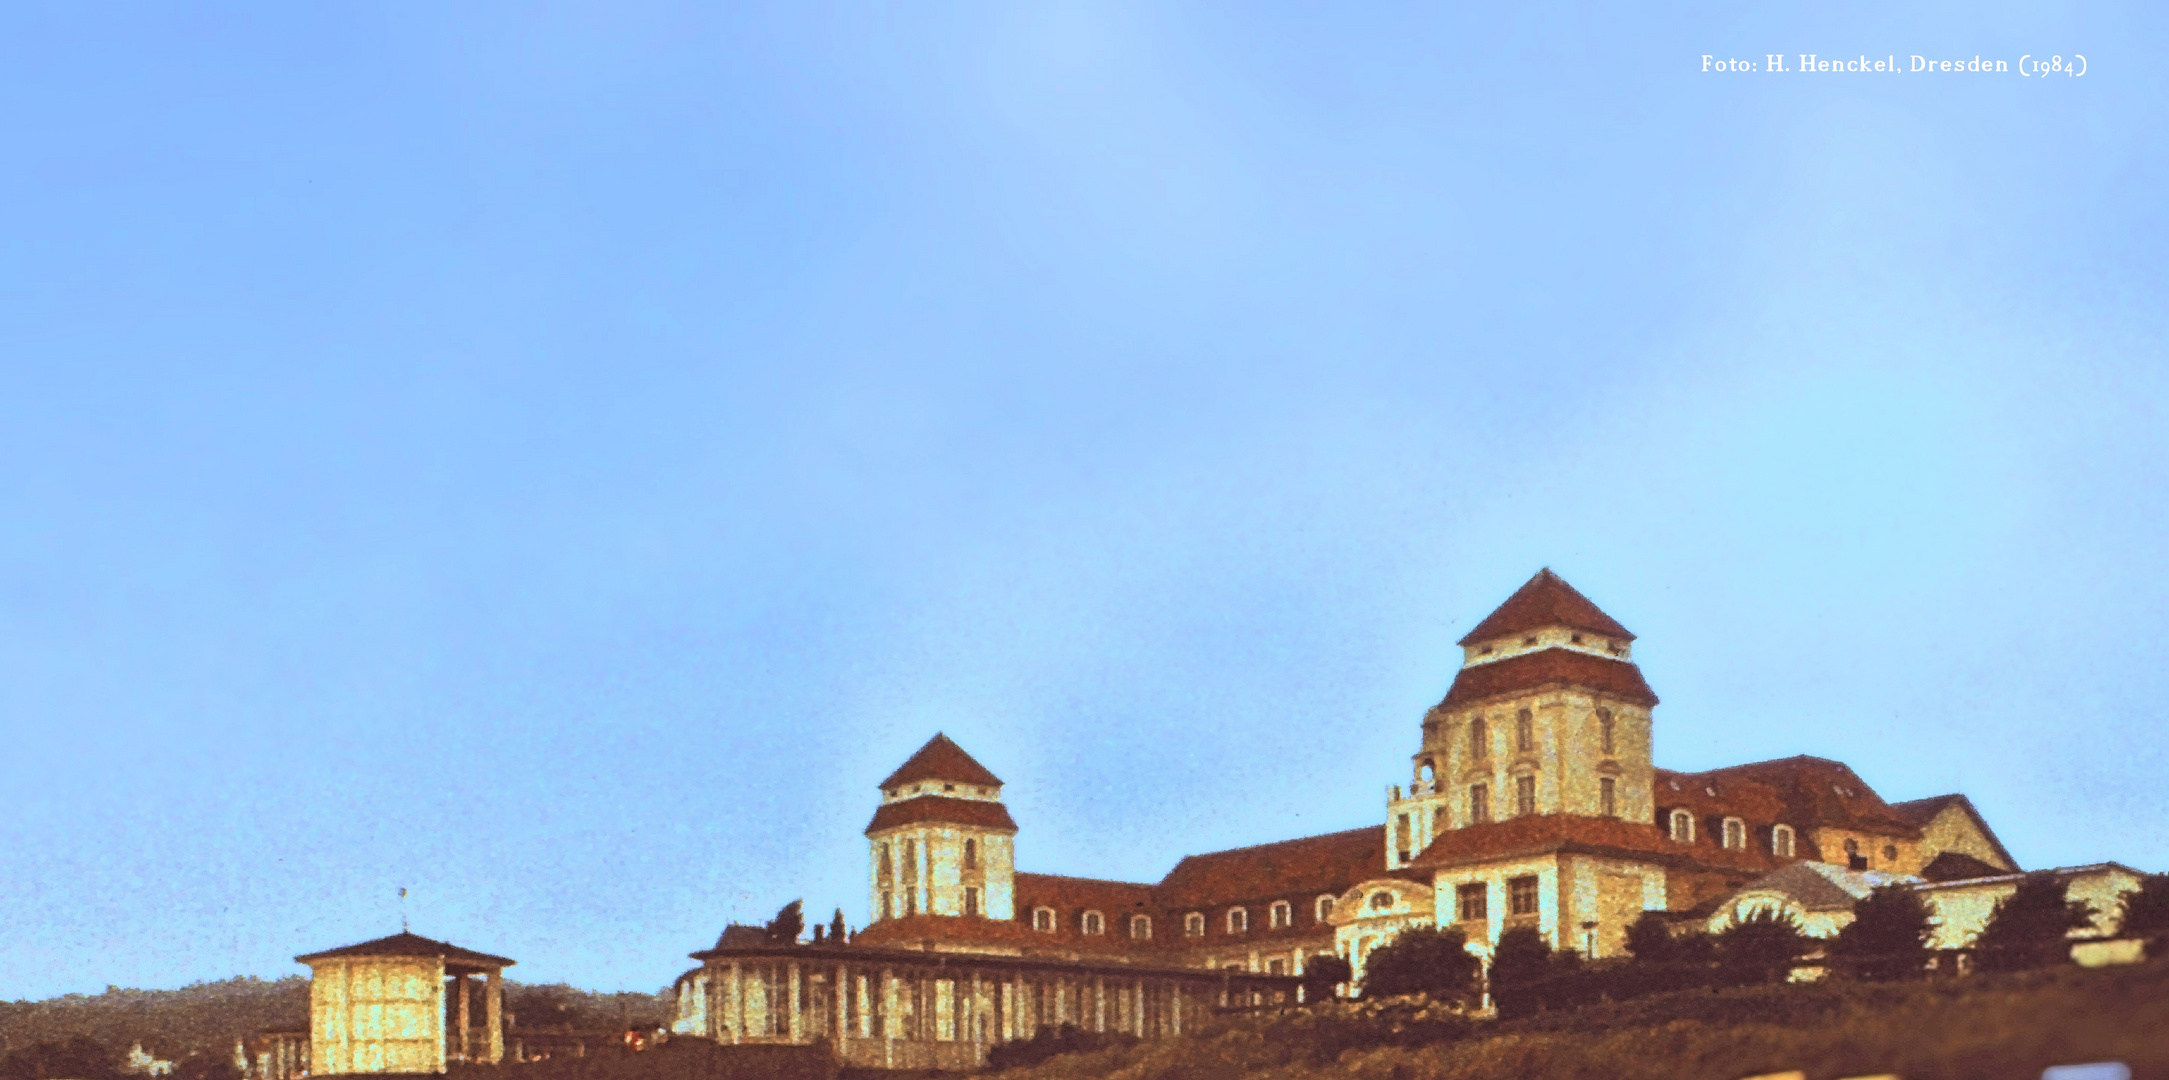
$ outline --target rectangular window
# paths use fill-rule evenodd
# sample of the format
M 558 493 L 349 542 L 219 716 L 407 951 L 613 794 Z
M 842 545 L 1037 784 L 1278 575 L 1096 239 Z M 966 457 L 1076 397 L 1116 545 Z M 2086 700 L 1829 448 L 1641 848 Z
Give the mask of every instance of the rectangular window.
M 1479 759 L 1488 757 L 1489 744 L 1487 723 L 1481 715 L 1471 720 L 1470 731 L 1470 749 L 1472 757 Z
M 1491 821 L 1487 786 L 1483 784 L 1475 784 L 1469 790 L 1469 816 L 1472 824 L 1481 824 Z
M 964 891 L 964 914 L 968 916 L 975 916 L 979 914 L 979 890 L 975 887 L 966 887 Z
M 1514 916 L 1534 915 L 1538 913 L 1538 878 L 1533 876 L 1513 878 L 1508 881 L 1509 901 L 1509 915 Z
M 1516 778 L 1516 813 L 1520 816 L 1528 816 L 1536 813 L 1536 778 L 1532 775 L 1525 775 Z
M 1613 777 L 1600 777 L 1600 803 L 1602 816 L 1611 817 L 1617 816 L 1616 795 L 1616 783 Z
M 1457 916 L 1460 921 L 1480 921 L 1488 918 L 1487 905 L 1487 885 L 1483 883 L 1473 883 L 1459 886 L 1456 891 L 1457 907 Z
M 1525 753 L 1534 751 L 1535 745 L 1533 726 L 1533 717 L 1530 711 L 1525 709 L 1520 711 L 1517 717 L 1516 732 L 1516 751 Z
M 1603 753 L 1609 755 L 1615 753 L 1615 725 L 1613 716 L 1607 711 L 1600 709 L 1599 714 L 1601 748 Z

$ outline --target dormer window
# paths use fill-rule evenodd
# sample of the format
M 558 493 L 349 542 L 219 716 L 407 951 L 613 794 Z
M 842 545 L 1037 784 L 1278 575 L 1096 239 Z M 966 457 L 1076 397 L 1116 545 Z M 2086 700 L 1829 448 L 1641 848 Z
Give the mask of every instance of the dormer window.
M 1130 920 L 1129 927 L 1129 934 L 1132 940 L 1150 940 L 1152 930 L 1150 917 L 1145 915 L 1133 915 Z
M 1269 927 L 1277 929 L 1292 926 L 1292 906 L 1286 901 L 1275 901 L 1269 908 Z
M 1368 898 L 1368 907 L 1374 911 L 1381 911 L 1391 908 L 1394 902 L 1394 895 L 1389 891 L 1381 890 L 1371 894 Z
M 1240 907 L 1236 907 L 1229 910 L 1226 917 L 1228 933 L 1233 934 L 1247 933 L 1247 909 Z
M 1082 917 L 1081 924 L 1083 933 L 1087 935 L 1100 935 L 1105 932 L 1104 917 L 1099 911 L 1086 911 Z
M 1772 834 L 1772 854 L 1782 858 L 1794 858 L 1795 837 L 1793 829 L 1789 826 L 1781 824 L 1773 827 Z
M 1204 937 L 1206 930 L 1206 918 L 1202 912 L 1190 912 L 1184 916 L 1184 928 L 1186 937 L 1199 938 Z
M 1054 933 L 1057 927 L 1057 914 L 1053 909 L 1046 907 L 1036 907 L 1032 914 L 1032 924 L 1035 931 L 1047 933 Z
M 1728 817 L 1723 820 L 1723 846 L 1728 849 L 1737 850 L 1746 850 L 1746 826 L 1740 818 Z
M 1316 922 L 1324 923 L 1329 921 L 1335 902 L 1335 897 L 1327 893 L 1316 898 L 1314 906 L 1314 918 Z
M 1674 842 L 1691 843 L 1694 838 L 1694 817 L 1688 810 L 1678 809 L 1671 812 L 1669 820 L 1670 827 L 1669 836 Z

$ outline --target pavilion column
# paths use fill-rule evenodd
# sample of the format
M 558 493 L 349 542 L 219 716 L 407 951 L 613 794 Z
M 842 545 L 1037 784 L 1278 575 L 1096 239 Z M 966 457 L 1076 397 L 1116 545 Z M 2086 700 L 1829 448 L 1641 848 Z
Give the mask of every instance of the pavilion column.
M 791 1042 L 798 1043 L 803 1041 L 803 1003 L 801 983 L 801 967 L 794 961 L 788 965 L 787 975 L 788 983 L 787 991 L 788 1009 L 787 1033 Z
M 485 1020 L 489 1042 L 487 1061 L 492 1064 L 500 1064 L 504 1056 L 505 1046 L 505 1034 L 503 1028 L 502 987 L 501 969 L 490 969 L 486 977 L 485 1002 Z
M 457 990 L 457 1017 L 459 1056 L 462 1063 L 471 1062 L 470 1027 L 470 1004 L 469 981 L 465 973 L 455 975 Z
M 744 991 L 742 983 L 742 968 L 740 962 L 732 961 L 729 967 L 728 980 L 724 987 L 725 1005 L 723 1013 L 723 1023 L 728 1029 L 730 1041 L 735 1044 L 742 1039 L 744 1031 L 745 1011 Z
M 847 966 L 840 964 L 835 968 L 833 1000 L 835 1045 L 840 1052 L 844 1044 L 843 1039 L 850 1033 L 845 1029 L 849 1013 L 849 995 L 852 989 L 849 982 Z

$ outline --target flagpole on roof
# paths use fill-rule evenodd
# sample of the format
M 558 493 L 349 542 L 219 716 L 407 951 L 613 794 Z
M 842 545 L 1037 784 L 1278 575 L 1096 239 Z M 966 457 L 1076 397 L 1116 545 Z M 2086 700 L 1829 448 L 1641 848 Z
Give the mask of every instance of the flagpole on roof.
M 409 926 L 406 905 L 407 889 L 403 886 L 398 889 L 400 903 L 401 925 L 402 932 L 408 932 Z

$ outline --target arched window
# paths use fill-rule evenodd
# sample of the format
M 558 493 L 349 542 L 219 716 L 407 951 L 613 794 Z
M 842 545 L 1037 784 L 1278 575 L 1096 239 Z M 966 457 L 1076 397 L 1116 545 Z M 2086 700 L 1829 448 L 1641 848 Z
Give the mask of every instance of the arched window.
M 1535 748 L 1535 739 L 1532 712 L 1526 708 L 1518 711 L 1516 722 L 1516 752 L 1532 752 Z
M 1033 910 L 1032 919 L 1033 929 L 1041 932 L 1052 933 L 1057 929 L 1057 914 L 1053 909 L 1046 907 L 1038 907 Z
M 1227 914 L 1227 931 L 1232 934 L 1247 932 L 1247 910 L 1240 907 L 1230 908 Z
M 1669 819 L 1670 829 L 1669 836 L 1673 841 L 1684 843 L 1692 842 L 1694 838 L 1693 816 L 1688 810 L 1676 809 L 1671 814 Z
M 1887 864 L 1894 864 L 1897 857 L 1897 850 L 1894 845 L 1886 845 L 1882 848 L 1882 855 Z
M 1392 892 L 1385 890 L 1372 892 L 1367 899 L 1368 908 L 1373 911 L 1382 911 L 1392 907 L 1395 899 Z
M 1192 912 L 1185 915 L 1184 922 L 1185 936 L 1189 937 L 1200 938 L 1204 936 L 1206 931 L 1206 919 L 1202 912 Z
M 882 891 L 881 896 L 881 917 L 885 919 L 894 918 L 894 900 L 893 893 L 889 891 Z
M 916 840 L 906 840 L 904 846 L 902 855 L 903 861 L 903 877 L 906 882 L 916 882 L 918 878 L 917 859 L 917 847 Z
M 963 847 L 963 866 L 967 869 L 976 869 L 978 865 L 978 848 L 975 839 L 965 839 Z
M 1435 771 L 1431 761 L 1427 760 L 1420 765 L 1417 777 L 1419 787 L 1425 790 L 1430 790 L 1435 781 Z
M 1599 777 L 1600 795 L 1600 812 L 1602 816 L 1611 817 L 1617 816 L 1616 793 L 1616 783 L 1615 778 L 1609 776 Z
M 1599 720 L 1601 749 L 1603 753 L 1609 755 L 1615 753 L 1615 723 L 1612 713 L 1606 709 L 1600 709 L 1597 714 Z
M 1723 830 L 1722 843 L 1726 849 L 1743 850 L 1747 847 L 1746 826 L 1740 818 L 1728 817 L 1723 820 Z
M 1082 931 L 1088 935 L 1099 935 L 1104 933 L 1104 917 L 1099 911 L 1086 911 L 1082 917 Z
M 1292 926 L 1292 906 L 1286 901 L 1274 901 L 1269 908 L 1269 926 L 1276 929 Z
M 964 915 L 969 916 L 976 916 L 980 914 L 980 906 L 979 889 L 975 887 L 965 887 L 964 892 Z
M 1787 858 L 1794 857 L 1795 838 L 1793 829 L 1787 825 L 1780 824 L 1773 827 L 1772 834 L 1772 853 L 1778 857 Z
M 1148 916 L 1139 914 L 1131 917 L 1129 925 L 1129 935 L 1134 940 L 1150 940 L 1152 932 L 1151 920 Z
M 1480 715 L 1473 718 L 1470 725 L 1470 750 L 1472 757 L 1480 759 L 1488 757 L 1488 726 L 1484 717 Z
M 1314 905 L 1314 918 L 1316 922 L 1323 923 L 1329 921 L 1336 898 L 1328 893 L 1316 898 Z
M 893 876 L 893 868 L 890 843 L 883 842 L 878 845 L 878 871 L 880 879 L 887 880 Z

